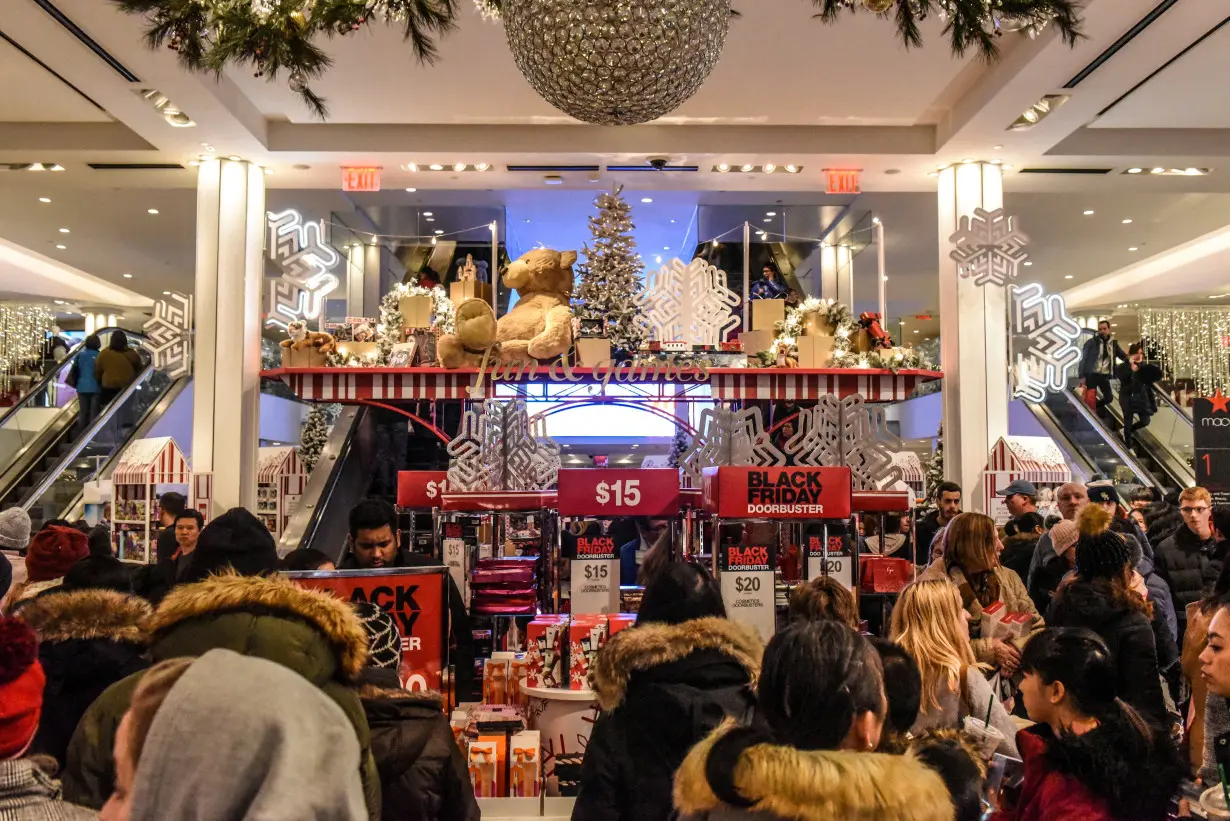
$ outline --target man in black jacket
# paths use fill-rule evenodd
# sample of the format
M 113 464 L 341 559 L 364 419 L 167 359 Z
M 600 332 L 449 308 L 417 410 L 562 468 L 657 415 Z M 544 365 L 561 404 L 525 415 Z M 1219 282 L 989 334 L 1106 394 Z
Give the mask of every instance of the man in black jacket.
M 187 507 L 187 501 L 183 494 L 175 492 L 167 492 L 158 497 L 159 509 L 159 523 L 161 528 L 157 538 L 157 564 L 164 565 L 172 561 L 172 557 L 178 552 L 179 545 L 175 530 L 175 522 Z
M 428 556 L 410 551 L 403 551 L 400 546 L 396 512 L 392 505 L 379 499 L 366 499 L 353 507 L 349 515 L 349 536 L 345 555 L 337 565 L 337 570 L 407 567 L 438 567 L 443 564 Z M 456 689 L 459 701 L 468 701 L 474 677 L 475 651 L 469 616 L 457 585 L 449 572 L 448 577 L 448 597 L 450 633 L 456 648 L 452 656 L 455 667 Z
M 945 481 L 941 483 L 936 490 L 936 499 L 937 509 L 925 516 L 916 523 L 915 528 L 918 561 L 923 562 L 930 562 L 930 548 L 936 534 L 961 512 L 962 502 L 962 489 L 957 483 Z
M 1225 544 L 1218 543 L 1211 521 L 1211 496 L 1206 489 L 1198 487 L 1184 489 L 1179 498 L 1179 507 L 1184 524 L 1156 547 L 1156 570 L 1171 588 L 1180 637 L 1185 634 L 1187 605 L 1198 601 L 1219 576 L 1225 559 Z
M 1117 368 L 1117 377 L 1121 383 L 1119 399 L 1124 421 L 1123 433 L 1125 444 L 1131 447 L 1133 443 L 1132 435 L 1134 431 L 1147 427 L 1153 414 L 1158 410 L 1152 386 L 1164 376 L 1158 367 L 1144 362 L 1144 346 L 1138 342 L 1129 346 L 1129 361 Z
M 1109 418 L 1106 409 L 1113 397 L 1111 383 L 1116 360 L 1128 361 L 1128 357 L 1121 348 L 1117 340 L 1112 338 L 1109 320 L 1103 320 L 1098 323 L 1098 333 L 1084 344 L 1079 365 L 1080 386 L 1097 389 L 1096 411 L 1099 417 L 1104 419 Z

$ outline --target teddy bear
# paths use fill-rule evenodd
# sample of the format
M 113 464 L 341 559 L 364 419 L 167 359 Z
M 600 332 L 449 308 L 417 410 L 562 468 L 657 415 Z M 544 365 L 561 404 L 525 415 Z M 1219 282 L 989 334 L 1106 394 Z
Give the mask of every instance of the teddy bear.
M 497 321 L 489 304 L 479 299 L 467 299 L 456 308 L 456 333 L 442 336 L 436 345 L 440 363 L 447 368 L 478 365 L 489 347 L 498 343 L 497 360 L 506 363 L 553 359 L 566 353 L 572 345 L 572 312 L 569 305 L 574 280 L 572 266 L 578 257 L 575 251 L 561 252 L 549 249 L 535 249 L 524 254 L 505 269 L 501 280 L 505 286 L 518 291 L 519 297 L 514 307 Z
M 289 322 L 286 329 L 290 339 L 284 340 L 279 344 L 283 348 L 299 351 L 308 348 L 315 348 L 322 354 L 327 354 L 332 352 L 336 349 L 335 340 L 331 334 L 320 332 L 311 332 L 307 330 L 307 323 L 301 319 Z

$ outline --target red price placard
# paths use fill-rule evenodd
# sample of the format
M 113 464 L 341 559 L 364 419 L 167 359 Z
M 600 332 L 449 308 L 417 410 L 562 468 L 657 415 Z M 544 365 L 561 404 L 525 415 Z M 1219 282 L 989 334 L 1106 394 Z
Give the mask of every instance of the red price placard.
M 403 688 L 414 691 L 440 690 L 443 682 L 442 673 L 446 666 L 448 610 L 445 581 L 448 570 L 442 566 L 421 568 L 387 568 L 374 570 L 292 572 L 285 574 L 299 585 L 328 592 L 348 602 L 370 602 L 390 614 L 397 623 L 402 637 L 402 659 L 399 672 Z
M 704 509 L 725 518 L 846 519 L 851 516 L 851 476 L 849 468 L 806 467 L 721 467 L 705 469 L 702 491 Z
M 675 516 L 680 508 L 678 471 L 669 469 L 598 469 L 564 469 L 559 472 L 558 511 L 561 516 Z
M 442 496 L 447 490 L 447 471 L 401 471 L 398 475 L 397 505 L 404 508 L 437 508 L 442 506 Z

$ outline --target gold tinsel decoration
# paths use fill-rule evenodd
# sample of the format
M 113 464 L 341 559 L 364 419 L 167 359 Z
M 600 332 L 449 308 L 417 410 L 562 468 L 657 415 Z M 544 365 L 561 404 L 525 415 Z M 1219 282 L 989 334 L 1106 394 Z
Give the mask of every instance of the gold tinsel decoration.
M 54 324 L 54 314 L 47 306 L 15 303 L 2 303 L 0 307 L 0 389 L 6 392 L 10 390 L 13 376 L 38 363 L 42 358 L 43 348 L 47 333 Z
M 1219 390 L 1230 393 L 1230 350 L 1225 346 L 1230 340 L 1230 309 L 1186 307 L 1169 308 L 1148 308 L 1139 310 L 1139 325 L 1142 337 L 1153 347 L 1160 359 L 1162 367 L 1171 379 L 1189 379 L 1193 381 L 1195 390 L 1199 395 L 1210 395 Z

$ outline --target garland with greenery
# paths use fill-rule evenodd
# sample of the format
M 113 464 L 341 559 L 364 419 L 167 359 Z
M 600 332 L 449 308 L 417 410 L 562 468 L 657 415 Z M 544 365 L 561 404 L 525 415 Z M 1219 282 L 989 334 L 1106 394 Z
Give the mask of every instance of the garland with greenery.
M 776 361 L 781 350 L 788 356 L 797 356 L 797 339 L 803 332 L 807 313 L 823 313 L 828 323 L 834 330 L 833 366 L 839 368 L 864 368 L 894 370 L 911 369 L 933 370 L 934 366 L 924 352 L 909 348 L 897 348 L 859 353 L 852 350 L 852 340 L 862 328 L 848 307 L 836 301 L 808 297 L 801 304 L 787 308 L 785 319 L 776 324 L 778 334 L 769 353 L 769 362 Z
M 934 501 L 939 486 L 944 480 L 944 450 L 943 427 L 942 422 L 938 429 L 935 447 L 932 453 L 925 461 L 925 485 L 928 502 Z
M 181 63 L 189 70 L 220 75 L 227 66 L 242 66 L 272 81 L 285 72 L 291 88 L 321 120 L 329 113 L 324 99 L 312 90 L 308 81 L 321 77 L 332 64 L 320 41 L 359 30 L 374 23 L 397 25 L 420 62 L 433 63 L 439 55 L 435 39 L 456 28 L 459 0 L 112 0 L 122 11 L 145 18 L 144 38 L 151 49 L 165 46 L 177 52 Z M 1053 22 L 1070 47 L 1082 37 L 1078 0 L 812 0 L 823 23 L 835 23 L 843 11 L 863 10 L 894 19 L 898 34 L 907 47 L 922 47 L 921 22 L 931 15 L 942 17 L 952 53 L 960 57 L 973 48 L 988 62 L 998 56 L 997 38 L 1010 31 L 1036 33 Z M 473 0 L 486 19 L 498 19 L 505 0 Z
M 427 288 L 415 283 L 399 283 L 382 298 L 380 306 L 380 322 L 377 326 L 378 357 L 364 360 L 353 356 L 348 357 L 336 351 L 327 356 L 328 367 L 383 367 L 388 365 L 394 345 L 402 342 L 403 317 L 400 311 L 400 299 L 411 296 L 425 296 L 433 299 L 432 329 L 442 334 L 455 332 L 456 308 L 442 286 Z
M 300 445 L 298 449 L 298 457 L 309 474 L 317 464 L 332 427 L 341 411 L 341 404 L 318 404 L 312 405 L 302 424 Z

